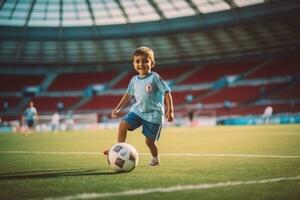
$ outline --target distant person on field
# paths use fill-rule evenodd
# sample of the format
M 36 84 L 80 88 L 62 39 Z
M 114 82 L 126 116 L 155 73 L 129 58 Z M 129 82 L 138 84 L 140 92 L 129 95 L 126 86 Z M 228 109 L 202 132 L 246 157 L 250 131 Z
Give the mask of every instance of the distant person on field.
M 34 106 L 34 103 L 31 101 L 30 101 L 27 108 L 25 110 L 23 114 L 23 122 L 25 122 L 25 131 L 30 131 L 34 130 L 38 120 L 38 115 L 37 110 Z
M 51 129 L 53 132 L 57 132 L 59 130 L 60 122 L 60 116 L 58 112 L 56 112 L 52 115 L 51 122 Z
M 194 98 L 193 95 L 189 94 L 185 96 L 186 103 L 187 115 L 189 121 L 189 125 L 192 126 L 194 125 L 194 118 L 195 112 L 194 105 L 192 103 Z
M 73 130 L 74 126 L 74 124 L 73 113 L 70 111 L 69 110 L 65 118 L 66 128 L 66 130 L 70 131 Z
M 168 122 L 172 122 L 174 118 L 173 104 L 170 89 L 168 86 L 157 73 L 151 71 L 155 64 L 154 53 L 149 47 L 138 47 L 133 54 L 133 67 L 138 74 L 132 78 L 126 92 L 116 107 L 111 113 L 111 117 L 114 118 L 120 116 L 121 109 L 129 102 L 132 97 L 134 97 L 136 101 L 132 106 L 129 112 L 122 120 L 119 125 L 117 143 L 126 142 L 127 130 L 132 131 L 141 126 L 142 126 L 142 132 L 146 138 L 145 141 L 151 153 L 152 158 L 149 164 L 151 166 L 156 166 L 160 164 L 158 150 L 156 143 L 160 136 L 162 126 L 164 119 L 164 114 Z M 102 152 L 106 155 L 108 154 L 108 150 Z M 166 104 L 166 112 L 165 110 L 164 101 Z
M 269 107 L 266 107 L 262 116 L 264 124 L 265 123 L 266 124 L 270 123 L 270 118 L 272 117 L 273 113 L 273 107 L 271 106 L 267 106 Z

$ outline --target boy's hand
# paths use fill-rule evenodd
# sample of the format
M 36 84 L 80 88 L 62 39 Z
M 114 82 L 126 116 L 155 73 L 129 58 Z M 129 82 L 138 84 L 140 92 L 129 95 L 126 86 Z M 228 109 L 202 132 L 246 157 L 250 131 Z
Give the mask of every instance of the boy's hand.
M 112 119 L 113 118 L 117 118 L 119 115 L 120 109 L 114 109 L 111 114 Z
M 167 111 L 166 113 L 166 117 L 168 122 L 172 122 L 174 118 L 174 112 L 171 112 Z

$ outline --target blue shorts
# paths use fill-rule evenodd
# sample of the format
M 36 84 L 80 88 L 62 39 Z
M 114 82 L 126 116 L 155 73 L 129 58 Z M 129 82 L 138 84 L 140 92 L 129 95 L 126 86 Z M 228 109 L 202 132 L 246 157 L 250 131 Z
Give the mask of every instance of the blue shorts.
M 26 123 L 29 128 L 30 128 L 34 127 L 35 123 L 35 121 L 33 120 L 27 120 Z
M 122 119 L 125 120 L 131 127 L 127 130 L 132 131 L 141 126 L 143 127 L 142 132 L 146 137 L 152 140 L 158 140 L 160 136 L 162 125 L 162 124 L 151 123 L 151 122 L 146 121 L 134 113 L 132 112 L 130 112 Z

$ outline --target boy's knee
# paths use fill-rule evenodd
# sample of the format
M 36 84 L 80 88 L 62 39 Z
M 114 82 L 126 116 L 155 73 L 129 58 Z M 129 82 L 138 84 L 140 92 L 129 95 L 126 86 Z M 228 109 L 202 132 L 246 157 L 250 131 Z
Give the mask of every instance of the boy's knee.
M 130 127 L 130 126 L 126 121 L 122 120 L 119 125 L 119 128 L 124 130 L 128 130 Z

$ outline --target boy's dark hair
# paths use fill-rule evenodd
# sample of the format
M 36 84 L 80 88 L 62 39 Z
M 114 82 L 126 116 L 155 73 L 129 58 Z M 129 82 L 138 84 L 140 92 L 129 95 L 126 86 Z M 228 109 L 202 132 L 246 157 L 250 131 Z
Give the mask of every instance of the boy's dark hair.
M 155 65 L 155 61 L 154 54 L 153 50 L 148 47 L 147 47 L 144 46 L 140 47 L 136 49 L 135 50 L 132 55 L 132 57 L 140 55 L 144 55 L 150 58 L 153 64 L 153 66 Z

